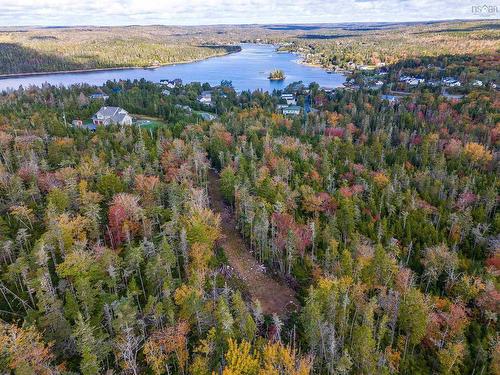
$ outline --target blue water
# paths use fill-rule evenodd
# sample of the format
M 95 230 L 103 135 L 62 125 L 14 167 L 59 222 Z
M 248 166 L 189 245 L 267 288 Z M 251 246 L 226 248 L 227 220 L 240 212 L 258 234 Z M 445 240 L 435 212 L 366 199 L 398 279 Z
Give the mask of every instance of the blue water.
M 288 53 L 277 53 L 274 46 L 255 44 L 242 44 L 242 51 L 221 57 L 216 57 L 193 63 L 165 66 L 154 69 L 144 69 L 140 68 L 123 70 L 54 74 L 48 74 L 15 78 L 0 79 L 0 91 L 9 88 L 28 87 L 33 84 L 39 86 L 45 82 L 55 85 L 69 85 L 79 83 L 87 83 L 91 85 L 101 85 L 108 80 L 130 79 L 131 80 L 143 78 L 150 81 L 158 82 L 162 79 L 168 79 L 181 78 L 184 83 L 193 82 L 207 82 L 213 85 L 218 85 L 223 80 L 231 80 L 236 91 L 261 89 L 265 91 L 282 88 L 295 81 L 302 81 L 306 84 L 315 82 L 322 86 L 332 88 L 340 86 L 346 80 L 342 74 L 328 74 L 323 69 L 302 65 L 298 63 L 299 56 Z M 287 77 L 284 81 L 271 81 L 267 79 L 269 72 L 275 69 L 282 69 Z

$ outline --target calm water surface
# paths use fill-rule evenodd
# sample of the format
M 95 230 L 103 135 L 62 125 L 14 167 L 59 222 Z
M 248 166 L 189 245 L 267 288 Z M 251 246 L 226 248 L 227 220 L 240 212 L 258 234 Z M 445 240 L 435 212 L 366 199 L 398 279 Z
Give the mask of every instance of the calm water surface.
M 150 81 L 158 82 L 162 79 L 168 79 L 181 78 L 184 83 L 193 82 L 207 82 L 213 85 L 218 85 L 223 80 L 231 80 L 236 91 L 261 89 L 267 91 L 283 88 L 292 82 L 301 81 L 306 84 L 316 82 L 322 86 L 333 88 L 340 86 L 346 80 L 342 74 L 328 74 L 323 69 L 302 65 L 298 63 L 299 56 L 288 53 L 277 53 L 273 45 L 243 44 L 241 52 L 192 63 L 166 66 L 155 69 L 145 69 L 139 68 L 122 70 L 75 73 L 51 74 L 4 79 L 0 79 L 0 90 L 10 88 L 27 87 L 31 85 L 40 85 L 47 82 L 53 85 L 69 85 L 79 83 L 87 83 L 91 85 L 102 85 L 108 80 L 130 79 L 131 80 L 143 78 Z M 267 79 L 269 72 L 275 69 L 280 69 L 285 72 L 286 80 L 279 82 L 272 82 Z

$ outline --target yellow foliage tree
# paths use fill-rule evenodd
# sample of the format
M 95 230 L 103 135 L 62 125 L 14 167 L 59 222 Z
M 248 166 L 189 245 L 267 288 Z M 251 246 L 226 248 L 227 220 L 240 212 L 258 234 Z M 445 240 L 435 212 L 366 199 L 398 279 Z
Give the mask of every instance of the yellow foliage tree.
M 223 375 L 257 375 L 259 372 L 259 360 L 255 355 L 251 353 L 251 345 L 246 341 L 242 341 L 239 345 L 234 339 L 228 339 L 229 348 L 225 356 L 227 364 L 223 371 Z
M 258 375 L 279 375 L 283 374 L 292 375 L 308 375 L 311 371 L 311 361 L 307 358 L 303 358 L 297 359 L 296 353 L 289 347 L 285 346 L 278 342 L 273 343 L 269 343 L 263 348 L 262 363 L 262 367 Z
M 487 149 L 482 145 L 478 143 L 474 142 L 470 142 L 465 145 L 464 149 L 464 153 L 467 158 L 473 162 L 483 164 L 485 164 L 491 161 L 493 157 L 492 152 Z
M 254 347 L 252 351 L 252 345 L 248 342 L 244 340 L 239 344 L 232 339 L 228 339 L 229 348 L 225 356 L 226 360 L 226 365 L 223 371 L 223 375 L 307 375 L 311 373 L 312 361 L 308 358 L 298 358 L 294 350 L 278 342 L 271 343 L 271 342 L 266 343 L 260 351 Z
M 386 187 L 390 180 L 383 172 L 375 172 L 373 175 L 373 177 L 375 184 L 381 188 Z

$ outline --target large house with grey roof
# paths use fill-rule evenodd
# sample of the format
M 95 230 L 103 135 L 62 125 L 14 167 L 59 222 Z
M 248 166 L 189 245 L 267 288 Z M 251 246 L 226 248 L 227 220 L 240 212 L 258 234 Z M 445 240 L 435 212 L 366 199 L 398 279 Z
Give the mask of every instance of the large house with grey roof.
M 123 109 L 119 107 L 111 107 L 103 106 L 92 118 L 94 125 L 103 125 L 105 126 L 113 124 L 122 125 L 132 125 L 132 117 L 128 113 L 128 112 Z

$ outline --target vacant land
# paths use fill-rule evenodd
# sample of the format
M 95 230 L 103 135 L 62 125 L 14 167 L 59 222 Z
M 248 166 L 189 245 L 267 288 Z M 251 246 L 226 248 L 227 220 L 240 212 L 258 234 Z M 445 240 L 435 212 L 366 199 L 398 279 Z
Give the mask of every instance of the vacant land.
M 265 314 L 275 314 L 283 316 L 292 311 L 296 311 L 299 306 L 294 291 L 283 283 L 279 283 L 263 272 L 263 267 L 259 264 L 249 251 L 245 242 L 236 229 L 236 221 L 230 207 L 225 204 L 220 189 L 220 182 L 218 176 L 214 171 L 210 171 L 209 178 L 209 192 L 212 209 L 221 215 L 221 221 L 222 237 L 220 244 L 224 250 L 230 264 L 247 287 L 252 298 L 259 301 Z

